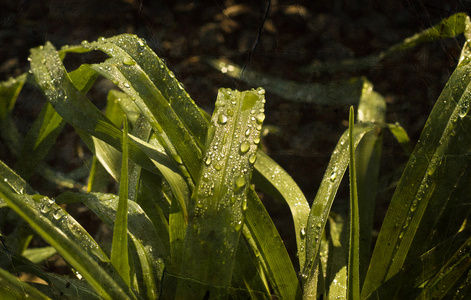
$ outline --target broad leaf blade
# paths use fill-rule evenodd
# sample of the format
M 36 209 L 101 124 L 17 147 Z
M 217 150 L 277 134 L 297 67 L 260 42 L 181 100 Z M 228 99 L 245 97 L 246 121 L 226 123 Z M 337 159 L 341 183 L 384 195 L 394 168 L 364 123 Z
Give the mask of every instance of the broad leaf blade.
M 122 158 L 119 194 L 119 201 L 114 226 L 111 253 L 111 260 L 118 272 L 128 285 L 130 287 L 130 269 L 128 255 L 128 241 L 127 237 L 128 217 L 128 144 L 127 140 L 128 130 L 127 118 L 124 118 L 123 129 L 123 135 Z
M 257 145 L 254 141 L 260 138 L 261 125 L 265 117 L 263 107 L 264 99 L 263 94 L 256 90 L 241 92 L 222 88 L 219 92 L 208 135 L 206 153 L 203 162 L 202 171 L 190 204 L 189 219 L 185 241 L 185 251 L 181 268 L 181 276 L 189 280 L 202 282 L 202 286 L 195 284 L 192 289 L 186 280 L 180 280 L 177 290 L 177 298 L 204 297 L 208 288 L 211 297 L 224 298 L 228 296 L 228 292 L 223 286 L 230 286 L 235 255 L 239 241 L 240 233 L 244 223 L 244 217 L 247 206 L 247 191 L 256 157 Z
M 348 130 L 341 137 L 333 153 L 325 174 L 322 181 L 311 208 L 306 233 L 306 262 L 304 268 L 301 272 L 304 288 L 304 298 L 313 297 L 317 291 L 315 287 L 317 280 L 316 272 L 319 252 L 320 242 L 331 208 L 334 199 L 341 181 L 345 172 L 349 161 L 348 142 Z M 373 129 L 373 124 L 358 124 L 354 129 L 355 148 L 366 133 Z
M 45 197 L 32 197 L 28 195 L 20 195 L 12 193 L 8 186 L 4 183 L 0 181 L 0 194 L 12 209 L 28 222 L 31 227 L 46 241 L 58 251 L 90 284 L 97 292 L 105 298 L 114 298 L 129 297 L 134 300 L 134 295 L 118 277 L 112 277 L 113 271 L 110 269 L 105 270 L 102 266 L 109 264 L 109 260 L 93 239 L 88 234 L 78 223 L 52 200 Z
M 460 229 L 459 224 L 463 222 L 469 214 L 469 209 L 464 209 L 464 214 L 460 214 L 458 218 L 452 213 L 456 204 L 466 199 L 465 194 L 460 193 L 463 185 L 467 185 L 471 175 L 468 169 L 470 160 L 467 154 L 471 146 L 471 119 L 468 114 L 471 96 L 470 74 L 471 68 L 468 63 L 462 63 L 454 72 L 432 111 L 408 163 L 394 195 L 380 232 L 372 258 L 371 263 L 363 289 L 362 295 L 369 295 L 385 281 L 395 275 L 402 267 L 406 260 L 412 261 L 416 259 L 423 253 L 434 247 L 438 242 Z M 449 230 L 439 224 L 450 219 L 454 225 Z

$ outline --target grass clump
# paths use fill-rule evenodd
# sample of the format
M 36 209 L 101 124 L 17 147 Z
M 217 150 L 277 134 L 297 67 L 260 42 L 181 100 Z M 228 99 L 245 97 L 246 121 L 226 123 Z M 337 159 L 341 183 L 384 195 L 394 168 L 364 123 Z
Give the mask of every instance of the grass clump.
M 382 132 L 388 128 L 401 143 L 407 140 L 407 135 L 400 125 L 385 123 L 386 103 L 366 79 L 355 79 L 345 84 L 345 89 L 358 91 L 356 121 L 351 107 L 349 129 L 339 139 L 312 206 L 291 177 L 259 147 L 264 119 L 265 90 L 261 88 L 245 91 L 220 89 L 212 117 L 197 106 L 162 60 L 140 39 L 133 35 L 121 35 L 57 49 L 50 43 L 31 50 L 31 72 L 1 84 L 1 122 L 8 125 L 2 134 L 2 142 L 17 160 L 13 168 L 0 162 L 0 211 L 9 218 L 3 221 L 0 254 L 0 296 L 7 297 L 113 299 L 244 299 L 393 298 L 465 298 L 469 295 L 470 241 L 468 190 L 471 123 L 469 116 L 470 86 L 469 44 L 465 41 L 459 63 L 433 109 L 397 186 L 374 248 L 371 253 L 374 205 L 381 153 Z M 88 185 L 81 191 L 67 191 L 54 198 L 42 195 L 26 182 L 34 170 L 57 183 L 44 160 L 66 124 L 71 125 L 94 156 L 88 164 Z M 358 69 L 422 42 L 463 34 L 469 39 L 469 18 L 464 14 L 457 14 L 374 57 L 344 64 Z M 293 264 L 279 234 L 254 187 L 288 205 L 294 223 L 298 261 Z M 11 117 L 18 94 L 26 82 L 41 90 L 47 100 L 29 132 L 23 136 L 15 127 Z M 66 210 L 73 203 L 83 203 L 114 231 L 110 247 L 94 239 Z M 320 99 L 334 91 L 331 85 L 307 87 L 273 78 L 266 88 L 300 101 L 305 90 Z M 348 230 L 342 218 L 330 210 L 348 166 L 350 175 L 351 205 Z M 100 111 L 86 96 L 98 76 L 107 77 L 118 89 L 109 90 L 105 112 Z M 99 63 L 84 64 L 72 71 L 66 71 L 62 60 L 70 53 L 84 53 L 96 50 L 106 53 L 109 58 Z M 65 259 L 76 278 L 44 271 L 37 264 L 56 252 Z M 103 175 L 106 171 L 119 185 L 118 193 L 103 193 Z M 20 270 L 43 279 L 46 284 L 26 283 L 15 276 Z M 43 238 L 51 247 L 29 248 L 33 233 Z M 239 76 L 238 67 L 227 68 L 227 62 L 208 61 L 216 67 L 231 71 L 231 76 Z M 64 185 L 74 181 L 70 176 L 59 181 Z M 3 231 L 13 221 L 15 230 Z M 305 97 L 309 103 L 316 99 Z

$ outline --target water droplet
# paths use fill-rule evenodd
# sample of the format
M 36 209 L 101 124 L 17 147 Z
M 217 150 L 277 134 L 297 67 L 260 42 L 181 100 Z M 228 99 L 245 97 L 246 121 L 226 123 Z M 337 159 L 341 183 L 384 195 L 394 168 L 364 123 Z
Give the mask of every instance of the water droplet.
M 243 211 L 247 210 L 247 198 L 245 197 L 242 202 L 242 209 Z
M 401 231 L 399 235 L 399 239 L 402 239 L 404 235 L 404 231 Z
M 238 177 L 235 182 L 236 186 L 236 187 L 240 189 L 241 188 L 245 185 L 246 182 L 245 177 L 241 176 L 242 177 Z
M 139 38 L 138 42 L 139 46 L 144 47 L 145 45 L 145 43 L 141 40 Z
M 84 46 L 88 46 L 89 42 L 86 40 L 84 40 L 80 43 Z
M 253 165 L 255 162 L 257 158 L 257 157 L 256 153 L 254 153 L 250 155 L 249 158 L 249 163 Z
M 468 113 L 470 106 L 469 107 L 469 102 L 467 101 L 462 105 L 461 106 L 458 113 L 461 118 L 464 118 Z
M 211 163 L 211 161 L 212 161 L 210 156 L 208 155 L 205 161 L 205 163 L 208 167 Z
M 216 169 L 214 170 L 220 171 L 222 169 L 222 165 L 218 163 L 216 164 L 215 164 L 214 168 Z
M 243 222 L 242 221 L 238 221 L 235 225 L 234 228 L 236 231 L 240 231 L 243 225 Z
M 306 234 L 306 230 L 305 227 L 302 227 L 300 231 L 301 238 L 304 238 Z
M 265 118 L 265 114 L 264 113 L 260 113 L 255 117 L 257 121 L 257 123 L 261 124 L 262 122 L 263 124 L 263 122 Z
M 6 178 L 4 178 L 4 182 L 8 182 L 8 179 Z
M 227 116 L 222 114 L 221 113 L 218 117 L 218 123 L 221 124 L 226 124 L 228 120 Z
M 248 128 L 245 133 L 245 136 L 248 137 L 249 136 L 251 131 L 250 128 Z
M 250 143 L 246 141 L 244 141 L 240 146 L 240 152 L 242 153 L 246 153 L 250 148 Z
M 127 82 L 122 85 L 126 88 L 130 88 L 130 86 Z
M 264 95 L 265 93 L 265 89 L 264 89 L 260 87 L 260 88 L 257 89 L 257 93 L 260 95 Z
M 253 141 L 254 143 L 254 144 L 258 145 L 260 142 L 260 137 L 255 137 Z
M 137 63 L 130 57 L 126 57 L 125 59 L 124 57 L 123 63 L 126 65 L 134 65 Z
M 333 171 L 330 176 L 329 178 L 331 182 L 334 182 L 337 176 L 337 173 L 334 171 Z

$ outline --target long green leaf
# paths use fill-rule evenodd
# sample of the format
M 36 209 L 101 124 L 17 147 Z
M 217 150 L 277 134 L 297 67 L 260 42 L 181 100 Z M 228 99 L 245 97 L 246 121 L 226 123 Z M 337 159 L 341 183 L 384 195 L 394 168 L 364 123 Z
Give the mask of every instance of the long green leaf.
M 266 273 L 273 289 L 276 295 L 281 299 L 301 299 L 302 295 L 302 291 L 295 271 L 287 251 L 277 230 L 263 204 L 253 189 L 249 190 L 248 204 L 249 210 L 247 208 L 245 224 L 243 231 L 244 236 L 251 246 L 253 252 L 260 262 Z
M 348 274 L 348 299 L 359 299 L 360 293 L 360 276 L 359 261 L 360 253 L 359 255 L 360 247 L 360 222 L 357 185 L 356 179 L 355 156 L 354 125 L 354 111 L 353 106 L 350 107 L 349 124 L 349 149 L 350 159 L 349 163 L 350 193 L 350 228 L 349 251 Z
M 471 160 L 467 154 L 471 145 L 470 133 L 471 129 L 471 120 L 468 115 L 471 96 L 470 74 L 471 67 L 469 63 L 463 63 L 455 70 L 432 111 L 408 163 L 394 195 L 380 232 L 365 281 L 363 295 L 369 295 L 385 281 L 395 275 L 402 267 L 405 261 L 415 260 L 423 253 L 434 247 L 438 242 L 459 230 L 460 226 L 469 214 L 469 209 L 465 209 L 459 215 L 452 215 L 456 204 L 465 200 L 467 195 L 461 193 L 463 185 L 467 185 L 471 175 L 467 168 Z M 438 224 L 450 221 L 452 225 L 449 230 Z M 462 55 L 469 58 L 467 42 Z
M 235 255 L 247 207 L 247 191 L 256 157 L 257 144 L 253 141 L 260 138 L 261 125 L 265 117 L 263 111 L 264 97 L 260 90 L 256 90 L 240 92 L 222 88 L 219 92 L 208 135 L 206 152 L 203 162 L 202 170 L 189 210 L 189 221 L 185 241 L 185 251 L 181 268 L 181 276 L 189 280 L 202 282 L 202 286 L 195 284 L 190 285 L 182 279 L 179 283 L 177 290 L 177 298 L 203 297 L 208 290 L 211 297 L 224 298 L 228 296 L 225 286 L 230 286 Z
M 26 283 L 21 281 L 15 276 L 0 268 L 0 297 L 4 299 L 17 299 L 28 298 L 32 297 L 34 299 L 49 299 L 47 296 L 37 290 Z
M 243 80 L 252 86 L 262 86 L 267 90 L 279 96 L 292 101 L 322 105 L 338 105 L 353 104 L 357 103 L 360 96 L 363 83 L 362 78 L 354 78 L 347 80 L 338 82 L 318 83 L 303 83 L 291 80 L 288 80 L 265 74 L 245 67 L 243 73 L 241 67 L 226 60 L 216 60 L 210 59 L 208 63 L 223 73 L 228 75 L 234 78 Z
M 289 206 L 294 223 L 295 233 L 297 244 L 297 250 L 300 268 L 304 267 L 306 257 L 305 253 L 306 245 L 306 238 L 307 222 L 310 210 L 309 205 L 304 195 L 301 190 L 288 173 L 275 162 L 266 154 L 261 149 L 257 153 L 257 159 L 255 165 L 256 171 L 253 176 L 253 181 L 257 187 L 261 189 L 265 192 L 278 199 L 286 202 Z
M 314 297 L 317 292 L 316 284 L 317 280 L 316 272 L 319 252 L 320 242 L 331 207 L 339 186 L 347 167 L 349 161 L 348 142 L 348 130 L 341 137 L 333 153 L 325 174 L 322 181 L 311 208 L 306 231 L 306 262 L 303 270 L 301 270 L 301 276 L 303 281 L 304 291 L 304 298 Z M 354 129 L 355 148 L 366 133 L 370 131 L 375 127 L 371 124 L 358 124 Z
M 130 287 L 130 269 L 128 255 L 128 241 L 127 237 L 128 217 L 128 149 L 127 144 L 128 126 L 127 119 L 124 117 L 123 130 L 123 137 L 122 158 L 120 182 L 119 195 L 119 201 L 114 226 L 111 253 L 111 259 L 112 263 L 125 281 Z
M 135 296 L 119 278 L 112 276 L 113 272 L 111 268 L 107 267 L 110 261 L 96 243 L 80 225 L 51 199 L 44 197 L 40 197 L 14 194 L 4 182 L 0 181 L 0 194 L 12 209 L 24 219 L 37 233 L 60 253 L 90 284 L 103 298 L 112 299 L 128 297 L 134 300 Z

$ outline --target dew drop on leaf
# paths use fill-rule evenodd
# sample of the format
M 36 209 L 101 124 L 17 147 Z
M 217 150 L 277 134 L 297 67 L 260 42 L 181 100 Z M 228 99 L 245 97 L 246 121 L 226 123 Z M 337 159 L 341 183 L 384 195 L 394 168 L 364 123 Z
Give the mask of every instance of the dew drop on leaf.
M 222 114 L 221 113 L 218 117 L 218 123 L 221 124 L 226 124 L 228 120 L 227 116 L 226 116 Z
M 245 185 L 246 181 L 244 177 L 242 176 L 240 177 L 238 177 L 235 182 L 237 188 L 241 188 Z
M 249 158 L 249 163 L 253 165 L 255 162 L 257 158 L 257 155 L 254 153 L 250 155 Z
M 123 63 L 126 65 L 135 65 L 136 63 L 132 58 L 128 57 L 126 57 L 125 59 L 124 57 Z
M 240 152 L 242 153 L 246 153 L 250 148 L 250 143 L 246 141 L 244 141 L 240 146 Z

